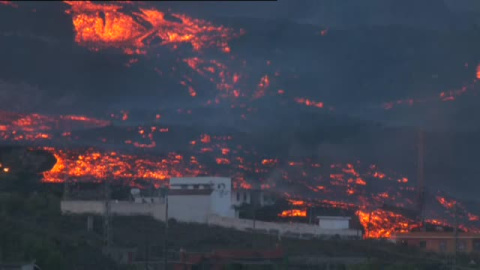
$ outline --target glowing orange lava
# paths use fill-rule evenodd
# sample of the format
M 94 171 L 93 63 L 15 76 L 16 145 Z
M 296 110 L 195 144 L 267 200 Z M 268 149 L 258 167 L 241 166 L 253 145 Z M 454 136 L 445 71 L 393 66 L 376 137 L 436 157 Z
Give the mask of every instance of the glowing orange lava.
M 291 210 L 286 210 L 279 214 L 279 217 L 306 217 L 307 215 L 307 214 L 306 210 L 298 209 L 293 209 Z
M 25 114 L 0 111 L 0 138 L 4 140 L 19 141 L 31 141 L 51 139 L 54 131 L 58 129 L 67 130 L 75 128 L 84 128 L 101 127 L 109 125 L 109 121 L 102 120 L 75 115 L 55 116 L 49 116 L 38 114 Z
M 389 238 L 393 232 L 409 232 L 413 227 L 417 226 L 414 221 L 404 217 L 402 215 L 398 214 L 388 211 L 378 209 L 370 212 L 359 210 L 356 213 L 361 223 L 365 230 L 365 238 Z
M 97 181 L 109 178 L 130 180 L 134 179 L 157 180 L 162 181 L 171 177 L 179 177 L 185 175 L 197 175 L 201 172 L 197 164 L 191 160 L 183 160 L 182 156 L 171 152 L 167 157 L 156 161 L 149 159 L 140 159 L 135 156 L 113 152 L 102 153 L 91 149 L 83 153 L 78 154 L 74 152 L 66 152 L 62 150 L 56 150 L 52 148 L 45 148 L 45 150 L 52 152 L 57 160 L 55 165 L 50 171 L 42 173 L 44 182 L 62 182 L 66 179 L 74 179 L 80 181 L 84 180 L 89 181 Z
M 76 34 L 75 41 L 82 46 L 86 46 L 93 50 L 111 47 L 120 48 L 127 54 L 145 54 L 147 48 L 155 45 L 160 46 L 171 45 L 174 50 L 178 44 L 189 43 L 195 51 L 210 47 L 218 47 L 225 52 L 230 52 L 228 41 L 237 35 L 232 29 L 221 26 L 216 26 L 207 21 L 191 18 L 182 14 L 168 14 L 153 8 L 139 8 L 138 12 L 128 12 L 124 9 L 123 2 L 100 4 L 89 1 L 65 1 L 71 8 L 66 12 L 71 15 Z M 151 44 L 155 38 L 159 39 L 158 44 Z

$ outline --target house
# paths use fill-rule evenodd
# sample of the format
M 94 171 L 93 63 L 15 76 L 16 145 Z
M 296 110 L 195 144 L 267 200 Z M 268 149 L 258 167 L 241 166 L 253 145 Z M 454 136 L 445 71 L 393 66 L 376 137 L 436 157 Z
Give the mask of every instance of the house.
M 231 178 L 223 177 L 184 177 L 180 178 L 170 178 L 170 190 L 168 195 L 169 205 L 169 216 L 180 221 L 206 223 L 208 216 L 212 214 L 228 217 L 235 217 L 235 212 L 231 200 L 232 185 Z
M 409 233 L 396 233 L 392 234 L 391 240 L 396 243 L 413 247 L 417 247 L 429 251 L 441 253 L 455 253 L 455 241 L 457 244 L 457 251 L 464 253 L 480 253 L 480 234 L 472 233 L 459 232 L 456 238 L 453 232 L 411 232 Z

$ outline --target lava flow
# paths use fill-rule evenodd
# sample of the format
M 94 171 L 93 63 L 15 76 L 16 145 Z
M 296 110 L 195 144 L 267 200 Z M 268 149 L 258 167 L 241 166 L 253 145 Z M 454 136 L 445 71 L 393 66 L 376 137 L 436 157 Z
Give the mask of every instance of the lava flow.
M 179 44 L 187 43 L 191 45 L 195 51 L 210 47 L 217 47 L 225 52 L 229 52 L 228 40 L 235 36 L 234 30 L 221 26 L 216 26 L 204 20 L 196 19 L 180 14 L 167 14 L 154 8 L 139 8 L 138 12 L 127 13 L 124 9 L 122 2 L 99 4 L 88 1 L 64 1 L 72 8 L 66 12 L 71 15 L 76 34 L 75 41 L 82 46 L 86 46 L 93 50 L 97 50 L 110 47 L 121 48 L 126 54 L 145 54 L 149 47 L 170 45 L 175 49 Z M 154 43 L 157 38 L 157 44 Z
M 70 130 L 80 128 L 84 128 L 103 127 L 109 125 L 109 121 L 102 120 L 74 115 L 50 116 L 38 114 L 25 114 L 0 111 L 0 139 L 7 141 L 35 141 L 39 140 L 52 139 L 54 133 L 62 131 L 63 136 L 68 135 Z
M 185 160 L 183 156 L 173 153 L 164 158 L 154 159 L 140 159 L 136 156 L 124 154 L 118 154 L 115 152 L 101 152 L 90 149 L 84 152 L 79 153 L 68 151 L 56 150 L 52 148 L 45 148 L 45 150 L 50 151 L 55 155 L 57 161 L 54 167 L 49 171 L 43 173 L 44 182 L 62 182 L 66 179 L 74 178 L 79 181 L 101 181 L 108 178 L 119 180 L 126 180 L 132 184 L 132 180 L 139 179 L 144 179 L 162 181 L 171 177 L 177 177 L 185 175 L 190 175 L 194 176 L 200 174 L 200 168 L 194 157 Z
M 401 99 L 396 101 L 388 102 L 384 103 L 382 106 L 385 110 L 389 110 L 397 106 L 412 106 L 418 104 L 435 101 L 447 102 L 456 100 L 459 97 L 471 92 L 478 91 L 476 87 L 479 79 L 480 79 L 480 63 L 476 70 L 476 77 L 471 83 L 463 85 L 462 88 L 445 91 L 440 92 L 437 97 L 419 98 L 415 98 Z

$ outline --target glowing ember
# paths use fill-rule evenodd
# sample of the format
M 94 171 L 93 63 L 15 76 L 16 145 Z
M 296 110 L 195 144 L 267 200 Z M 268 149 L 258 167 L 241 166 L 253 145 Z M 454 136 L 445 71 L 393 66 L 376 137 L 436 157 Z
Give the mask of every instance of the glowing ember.
M 302 98 L 295 98 L 295 102 L 300 103 L 298 104 L 303 104 L 307 106 L 311 106 L 319 108 L 324 108 L 324 103 L 322 102 L 313 101 L 308 99 Z
M 258 88 L 256 92 L 254 93 L 253 97 L 254 99 L 258 99 L 264 96 L 266 91 L 270 85 L 270 80 L 268 76 L 269 75 L 266 75 L 262 77 L 258 85 Z
M 305 202 L 300 200 L 289 200 L 290 204 L 297 206 L 304 205 L 305 205 Z
M 306 210 L 294 209 L 290 210 L 286 210 L 279 214 L 279 217 L 306 217 L 307 215 L 307 214 Z
M 18 8 L 18 5 L 17 4 L 12 2 L 13 1 L 0 1 L 0 5 L 10 6 L 16 8 Z
M 438 202 L 446 208 L 451 209 L 454 207 L 457 202 L 453 200 L 447 200 L 446 198 L 439 196 L 436 197 L 436 198 Z
M 414 99 L 411 98 L 407 99 L 403 99 L 395 101 L 389 102 L 384 103 L 382 106 L 385 110 L 389 110 L 394 108 L 394 107 L 403 105 L 406 106 L 412 106 L 418 104 L 435 101 L 440 101 L 444 102 L 453 101 L 458 97 L 463 95 L 469 92 L 472 92 L 476 90 L 475 86 L 476 86 L 477 81 L 476 79 L 471 83 L 465 85 L 458 89 L 440 92 L 437 97 L 422 98 Z M 477 66 L 477 78 L 479 75 L 479 69 Z

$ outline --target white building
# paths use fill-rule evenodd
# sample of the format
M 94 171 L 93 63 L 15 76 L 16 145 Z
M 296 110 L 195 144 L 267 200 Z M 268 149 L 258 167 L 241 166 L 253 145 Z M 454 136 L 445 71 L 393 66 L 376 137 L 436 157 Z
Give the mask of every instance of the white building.
M 170 178 L 170 191 L 168 196 L 169 204 L 169 216 L 180 221 L 195 222 L 205 223 L 209 215 L 212 214 L 227 217 L 235 217 L 235 212 L 231 200 L 231 193 L 232 189 L 231 178 L 223 177 L 185 177 L 181 178 Z

